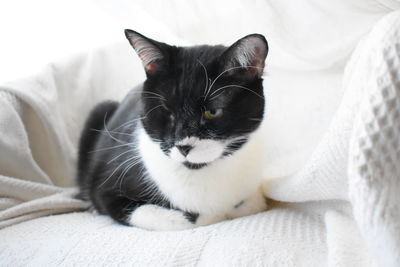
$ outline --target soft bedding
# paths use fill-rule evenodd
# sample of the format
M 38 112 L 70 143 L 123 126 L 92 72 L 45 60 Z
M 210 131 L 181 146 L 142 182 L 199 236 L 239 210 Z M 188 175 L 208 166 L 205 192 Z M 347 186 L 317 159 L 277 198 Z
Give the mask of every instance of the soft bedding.
M 282 47 L 290 66 L 284 70 L 276 58 L 269 63 L 265 80 L 267 100 L 267 119 L 262 129 L 267 137 L 265 171 L 265 194 L 278 202 L 271 203 L 271 210 L 255 215 L 192 230 L 177 232 L 151 232 L 114 224 L 110 219 L 85 211 L 89 205 L 73 198 L 77 141 L 85 117 L 91 107 L 103 99 L 121 99 L 131 86 L 143 80 L 141 66 L 126 44 L 110 46 L 52 64 L 37 75 L 0 86 L 0 221 L 0 241 L 0 264 L 17 266 L 34 265 L 162 265 L 311 266 L 397 266 L 400 261 L 400 179 L 400 138 L 400 75 L 400 12 L 387 13 L 396 6 L 396 1 L 367 1 L 370 8 L 377 11 L 357 27 L 358 38 L 346 43 L 336 42 L 334 46 L 324 47 L 308 62 L 294 53 L 293 47 Z M 323 61 L 332 58 L 332 54 L 338 55 L 336 62 Z M 186 28 L 181 25 L 176 34 L 185 33 Z

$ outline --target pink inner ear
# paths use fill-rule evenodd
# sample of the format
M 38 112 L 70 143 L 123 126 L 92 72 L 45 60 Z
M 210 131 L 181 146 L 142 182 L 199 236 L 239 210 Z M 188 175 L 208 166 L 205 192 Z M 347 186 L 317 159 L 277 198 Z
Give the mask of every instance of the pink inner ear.
M 254 47 L 254 53 L 249 63 L 250 63 L 251 66 L 254 66 L 254 68 L 248 68 L 248 72 L 252 74 L 253 75 L 261 76 L 263 73 L 265 62 L 266 53 L 264 49 L 258 46 Z
M 265 60 L 263 60 L 264 56 L 260 50 L 260 48 L 256 48 L 255 55 L 255 56 L 250 63 L 251 66 L 255 66 L 252 68 L 253 67 L 248 68 L 248 72 L 253 75 L 262 76 L 264 70 L 265 64 Z
M 251 75 L 258 76 L 262 76 L 264 68 L 264 61 L 262 60 L 256 59 L 258 60 L 254 60 L 250 65 L 255 67 L 249 67 L 247 68 L 247 72 Z
M 262 77 L 262 76 L 265 63 L 264 62 L 268 52 L 268 47 L 266 42 L 262 36 L 255 35 L 251 35 L 241 39 L 237 42 L 231 46 L 231 53 L 228 55 L 233 58 L 229 61 L 227 68 L 232 67 L 238 66 L 238 65 L 243 67 L 245 71 L 243 72 L 245 75 Z
M 157 71 L 158 67 L 159 67 L 157 63 L 150 63 L 145 66 L 145 71 L 148 73 L 153 73 Z

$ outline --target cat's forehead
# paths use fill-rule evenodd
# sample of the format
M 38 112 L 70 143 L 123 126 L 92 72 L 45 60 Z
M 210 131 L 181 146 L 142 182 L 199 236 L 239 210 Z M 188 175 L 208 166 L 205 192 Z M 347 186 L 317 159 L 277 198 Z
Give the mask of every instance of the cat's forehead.
M 170 72 L 163 78 L 168 79 L 168 83 L 166 83 L 164 88 L 161 88 L 168 98 L 172 98 L 177 101 L 180 100 L 176 97 L 184 97 L 185 102 L 190 100 L 193 101 L 197 100 L 205 95 L 214 77 L 219 74 L 218 59 L 226 48 L 222 46 L 207 46 L 186 47 L 178 48 L 178 50 L 174 57 Z
M 187 65 L 187 64 L 191 64 L 194 66 L 198 65 L 200 60 L 200 62 L 205 65 L 208 65 L 215 62 L 222 54 L 227 48 L 221 45 L 214 46 L 204 45 L 199 46 L 185 47 L 179 47 L 176 56 L 176 63 L 180 64 L 179 63 Z
M 216 46 L 200 45 L 202 46 L 184 47 L 175 47 L 175 53 L 170 53 L 171 57 L 168 66 L 168 71 L 162 76 L 153 78 L 152 82 L 148 83 L 147 90 L 154 91 L 163 96 L 167 104 L 173 109 L 184 109 L 197 108 L 199 104 L 213 104 L 222 106 L 234 96 L 229 93 L 238 91 L 222 91 L 218 89 L 226 85 L 240 83 L 240 79 L 234 75 L 219 75 L 226 70 L 221 63 L 221 58 L 227 48 L 223 46 Z

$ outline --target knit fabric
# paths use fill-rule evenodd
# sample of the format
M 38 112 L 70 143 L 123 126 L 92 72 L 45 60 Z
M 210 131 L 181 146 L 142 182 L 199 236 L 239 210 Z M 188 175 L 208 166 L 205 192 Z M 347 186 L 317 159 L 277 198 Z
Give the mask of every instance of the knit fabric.
M 278 206 L 270 211 L 191 230 L 168 232 L 153 232 L 116 224 L 108 217 L 91 214 L 86 212 L 44 217 L 5 228 L 1 231 L 0 254 L 0 266 L 35 266 L 40 265 L 57 266 L 196 266 L 316 266 L 326 261 L 327 255 L 323 215 L 325 206 L 314 204 L 308 213 L 296 206 Z
M 396 11 L 384 17 L 358 45 L 346 67 L 343 85 L 346 92 L 329 129 L 307 164 L 298 172 L 290 176 L 268 181 L 265 185 L 265 193 L 276 200 L 292 202 L 333 199 L 348 200 L 352 204 L 354 215 L 359 231 L 354 232 L 354 238 L 360 232 L 367 242 L 367 246 L 376 261 L 367 261 L 363 264 L 359 261 L 360 266 L 367 264 L 383 264 L 383 266 L 398 266 L 400 261 L 400 71 L 400 11 Z M 341 266 L 340 259 L 331 257 L 331 266 Z M 335 231 L 336 225 L 328 222 L 328 232 Z M 337 244 L 327 242 L 334 251 Z M 353 237 L 347 239 L 348 243 L 354 242 Z M 351 264 L 355 264 L 357 257 L 347 257 L 354 259 Z M 333 218 L 331 213 L 327 218 Z
M 383 266 L 399 266 L 400 262 L 400 12 L 397 11 L 378 23 L 358 49 L 362 51 L 357 53 L 350 64 L 366 66 L 362 68 L 349 70 L 352 80 L 348 86 L 358 85 L 360 92 L 360 109 L 355 119 L 353 132 L 350 140 L 349 177 L 349 194 L 353 208 L 355 218 L 363 235 L 367 240 L 369 248 Z

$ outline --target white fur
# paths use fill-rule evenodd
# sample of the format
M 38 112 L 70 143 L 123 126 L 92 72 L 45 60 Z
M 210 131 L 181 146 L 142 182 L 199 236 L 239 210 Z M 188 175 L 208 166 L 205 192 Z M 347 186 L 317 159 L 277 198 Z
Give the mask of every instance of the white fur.
M 256 46 L 258 39 L 256 38 L 249 38 L 241 41 L 241 42 L 237 49 L 235 54 L 235 58 L 241 66 L 245 67 L 251 65 L 252 58 L 254 57 L 255 53 Z
M 174 146 L 171 150 L 170 155 L 170 157 L 174 160 L 178 162 L 182 162 L 186 161 L 186 157 L 182 155 L 180 151 L 175 147 Z
M 239 63 L 240 66 L 245 67 L 250 66 L 254 68 L 259 68 L 251 70 L 261 76 L 263 72 L 264 63 L 264 59 L 267 53 L 266 47 L 264 42 L 260 38 L 256 37 L 248 37 L 241 40 L 235 51 L 234 56 L 235 60 Z
M 144 164 L 148 172 L 161 191 L 173 205 L 183 210 L 200 213 L 200 216 L 196 225 L 204 225 L 222 220 L 255 213 L 266 209 L 266 204 L 262 195 L 258 189 L 261 179 L 262 147 L 260 135 L 256 132 L 249 138 L 249 142 L 231 156 L 216 159 L 205 167 L 197 170 L 191 170 L 187 168 L 178 160 L 173 159 L 164 154 L 157 143 L 153 142 L 142 128 L 138 133 L 138 147 Z M 133 212 L 131 221 L 139 222 L 138 216 L 145 216 L 149 218 L 141 218 L 140 224 L 145 226 L 148 221 L 149 226 L 143 228 L 151 228 L 155 221 L 161 223 L 160 219 L 154 215 L 148 215 L 152 211 L 141 212 Z M 211 147 L 216 143 L 204 142 L 192 138 L 178 143 L 182 145 L 198 145 L 211 154 Z M 196 160 L 210 162 L 209 159 L 215 156 L 206 157 L 206 153 L 199 152 L 201 156 L 197 156 Z M 183 214 L 170 209 L 172 217 L 179 221 Z M 244 205 L 236 209 L 234 206 L 244 200 Z M 159 226 L 163 229 L 175 227 Z M 222 153 L 218 147 L 218 155 Z M 175 220 L 169 219 L 169 223 Z
M 193 224 L 188 221 L 183 214 L 183 213 L 177 210 L 168 209 L 155 205 L 148 204 L 138 207 L 131 215 L 129 221 L 130 224 L 144 229 L 151 230 L 161 230 L 165 231 L 174 230 L 182 230 L 186 229 L 193 228 Z
M 186 157 L 182 155 L 176 147 L 173 147 L 171 151 L 171 158 L 179 162 L 188 161 L 192 163 L 208 163 L 213 161 L 217 159 L 221 156 L 224 151 L 226 145 L 225 142 L 212 140 L 208 139 L 200 139 L 196 137 L 187 137 L 182 140 L 177 142 L 176 141 L 176 145 L 183 146 L 188 145 L 194 147 L 190 151 Z

